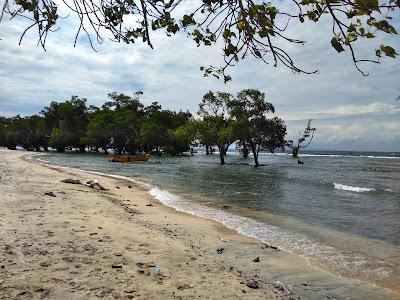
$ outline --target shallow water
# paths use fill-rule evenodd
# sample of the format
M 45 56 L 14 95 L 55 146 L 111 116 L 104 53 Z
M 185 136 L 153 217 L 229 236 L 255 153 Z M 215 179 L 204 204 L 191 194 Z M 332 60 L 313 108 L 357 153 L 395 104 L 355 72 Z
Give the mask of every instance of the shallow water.
M 152 157 L 149 162 L 132 164 L 109 163 L 103 155 L 59 154 L 47 156 L 46 160 L 53 163 L 111 174 L 123 175 L 152 185 L 151 194 L 162 202 L 179 210 L 216 220 L 240 232 L 304 257 L 313 264 L 334 273 L 370 281 L 399 290 L 400 272 L 400 184 L 400 157 L 383 153 L 308 153 L 303 155 L 304 165 L 298 165 L 296 160 L 285 154 L 261 154 L 260 162 L 267 165 L 257 168 L 238 164 L 247 162 L 252 163 L 251 158 L 245 160 L 235 153 L 230 153 L 227 158 L 228 165 L 220 166 L 217 155 L 209 156 L 200 153 L 192 157 Z

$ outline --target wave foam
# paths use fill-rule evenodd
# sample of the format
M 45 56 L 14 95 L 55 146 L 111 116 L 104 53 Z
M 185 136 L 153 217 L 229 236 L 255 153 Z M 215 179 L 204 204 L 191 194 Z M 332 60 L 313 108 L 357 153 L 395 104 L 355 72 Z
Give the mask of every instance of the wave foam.
M 340 273 L 356 272 L 362 270 L 368 263 L 368 259 L 365 257 L 341 251 L 329 245 L 325 245 L 302 234 L 294 232 L 272 225 L 260 222 L 253 219 L 228 212 L 189 200 L 155 186 L 148 193 L 165 205 L 173 208 L 178 211 L 184 212 L 196 216 L 216 221 L 231 229 L 232 229 L 243 235 L 255 238 L 261 242 L 274 245 L 287 252 L 301 256 L 307 261 L 311 263 L 316 262 Z M 373 267 L 371 272 L 376 272 Z M 388 270 L 386 274 L 391 274 Z
M 375 189 L 373 188 L 359 187 L 343 185 L 343 184 L 334 183 L 334 188 L 338 190 L 354 192 L 360 193 L 363 192 L 375 191 Z

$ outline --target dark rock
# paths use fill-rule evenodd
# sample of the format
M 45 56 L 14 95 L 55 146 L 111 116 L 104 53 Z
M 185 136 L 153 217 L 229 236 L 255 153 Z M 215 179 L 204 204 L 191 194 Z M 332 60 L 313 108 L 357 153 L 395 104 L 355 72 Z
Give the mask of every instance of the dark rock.
M 133 187 L 129 185 L 128 188 L 132 189 L 131 188 Z
M 221 208 L 225 209 L 229 209 L 231 207 L 229 205 L 225 205 Z
M 306 283 L 302 283 L 303 286 L 308 286 L 310 285 Z
M 112 264 L 112 268 L 117 269 L 122 269 L 123 265 L 122 267 L 122 264 L 118 263 L 114 263 L 116 264 Z
M 182 290 L 186 289 L 193 288 L 193 286 L 188 284 L 179 284 L 177 287 L 178 290 Z
M 115 187 L 118 189 L 120 189 L 120 187 L 118 186 Z
M 150 271 L 147 269 L 143 269 L 141 268 L 136 271 L 140 274 L 143 274 L 147 276 L 151 275 L 150 274 Z
M 259 287 L 259 285 L 257 281 L 253 280 L 250 280 L 246 282 L 246 286 L 253 289 L 258 289 Z
M 95 232 L 93 233 L 88 234 L 91 236 L 99 234 Z
M 260 258 L 258 257 L 254 259 L 253 258 L 253 262 L 260 262 Z
M 149 207 L 153 206 L 151 203 L 149 204 L 147 204 L 145 205 Z
M 222 254 L 224 252 L 224 248 L 219 248 L 215 251 L 217 251 L 217 254 Z
M 52 192 L 46 192 L 43 194 L 51 197 L 56 197 L 56 195 Z

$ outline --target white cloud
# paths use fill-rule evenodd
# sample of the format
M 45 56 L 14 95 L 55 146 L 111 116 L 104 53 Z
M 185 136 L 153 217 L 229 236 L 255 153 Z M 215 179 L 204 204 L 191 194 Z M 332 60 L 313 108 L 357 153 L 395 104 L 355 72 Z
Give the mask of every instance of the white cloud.
M 138 89 L 144 91 L 143 102 L 147 104 L 158 100 L 164 107 L 172 109 L 188 109 L 195 112 L 203 94 L 208 90 L 223 90 L 235 93 L 244 88 L 257 88 L 265 92 L 268 100 L 274 104 L 278 113 L 287 121 L 289 134 L 294 135 L 305 126 L 305 119 L 314 118 L 317 131 L 316 143 L 334 145 L 349 138 L 359 137 L 367 142 L 382 136 L 387 140 L 392 138 L 398 125 L 393 119 L 388 120 L 382 116 L 389 115 L 397 119 L 399 114 L 395 109 L 396 103 L 394 99 L 400 94 L 398 83 L 400 65 L 399 60 L 385 60 L 382 65 L 365 65 L 372 75 L 364 77 L 355 70 L 347 53 L 336 54 L 330 45 L 330 38 L 325 34 L 330 31 L 329 21 L 300 27 L 292 26 L 289 32 L 291 36 L 307 39 L 308 43 L 304 46 L 289 46 L 289 51 L 305 69 L 312 70 L 318 68 L 321 73 L 314 75 L 293 75 L 289 70 L 273 67 L 252 59 L 239 63 L 231 72 L 234 81 L 226 85 L 214 79 L 204 79 L 199 68 L 203 65 L 222 65 L 221 47 L 196 47 L 193 41 L 181 34 L 169 39 L 164 34 L 156 32 L 153 36 L 154 51 L 140 43 L 132 45 L 117 44 L 106 40 L 104 44 L 96 46 L 98 52 L 94 52 L 82 36 L 77 47 L 72 48 L 77 25 L 69 18 L 60 31 L 49 35 L 46 53 L 36 45 L 36 32 L 28 33 L 21 46 L 17 46 L 19 37 L 24 27 L 22 22 L 2 22 L 0 30 L 0 115 L 25 114 L 36 113 L 51 100 L 64 100 L 76 95 L 88 98 L 90 104 L 102 105 L 108 92 L 116 91 L 130 94 Z M 359 47 L 361 54 L 371 53 L 371 47 Z M 357 114 L 368 116 L 369 120 L 356 119 Z M 390 40 L 400 47 L 399 38 Z M 188 5 L 192 5 L 194 1 L 187 1 Z M 378 45 L 383 40 L 377 40 Z
M 328 111 L 328 114 L 341 115 L 368 114 L 375 113 L 393 113 L 400 112 L 399 108 L 394 105 L 382 102 L 374 102 L 367 105 L 357 105 L 359 106 L 352 105 L 347 105 L 337 106 L 332 109 Z

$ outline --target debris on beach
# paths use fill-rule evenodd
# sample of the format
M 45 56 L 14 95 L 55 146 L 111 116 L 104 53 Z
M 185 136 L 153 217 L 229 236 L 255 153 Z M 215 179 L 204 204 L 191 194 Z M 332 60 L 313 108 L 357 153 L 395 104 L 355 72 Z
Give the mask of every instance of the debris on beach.
M 278 281 L 274 283 L 273 284 L 274 288 L 278 289 L 280 291 L 288 293 L 292 293 L 292 291 L 290 287 L 285 285 L 279 281 Z
M 257 258 L 253 259 L 253 262 L 260 262 L 260 258 L 259 257 L 255 257 Z
M 114 263 L 116 264 L 112 264 L 112 268 L 117 269 L 122 269 L 122 264 L 120 263 Z
M 253 289 L 258 289 L 259 287 L 259 285 L 257 281 L 252 279 L 253 280 L 250 280 L 246 282 L 246 286 Z
M 56 195 L 52 192 L 46 192 L 43 194 L 51 197 L 56 197 Z
M 224 248 L 219 248 L 215 251 L 217 251 L 217 254 L 222 254 L 224 252 Z
M 226 242 L 226 240 L 221 236 L 219 236 L 218 239 L 224 242 Z
M 270 245 L 266 243 L 262 243 L 261 248 L 264 249 L 269 249 L 267 248 L 279 251 L 279 248 L 275 246 Z
M 78 179 L 71 178 L 62 180 L 60 181 L 64 183 L 77 184 L 82 184 L 82 182 Z
M 105 190 L 109 190 L 103 186 L 103 185 L 99 183 L 97 179 L 84 182 L 76 178 L 66 178 L 68 179 L 61 180 L 61 182 L 66 183 L 73 184 L 77 184 L 84 185 L 90 187 L 94 189 Z
M 181 284 L 177 285 L 177 289 L 180 290 L 188 289 L 193 288 L 195 287 L 192 285 L 187 284 L 185 283 L 186 284 Z
M 151 203 L 149 204 L 147 204 L 145 205 L 149 207 L 153 206 Z

